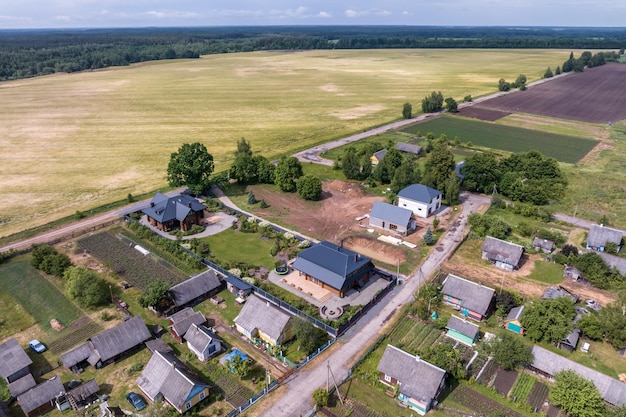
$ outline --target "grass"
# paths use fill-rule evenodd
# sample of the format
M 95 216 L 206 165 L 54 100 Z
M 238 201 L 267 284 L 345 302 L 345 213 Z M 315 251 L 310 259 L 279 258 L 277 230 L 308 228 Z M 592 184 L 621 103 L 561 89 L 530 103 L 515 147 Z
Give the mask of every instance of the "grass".
M 81 316 L 81 310 L 77 307 L 54 285 L 46 279 L 25 260 L 20 260 L 6 264 L 0 268 L 0 287 L 3 294 L 10 294 L 28 313 L 38 323 L 45 329 L 50 330 L 50 319 L 55 319 L 67 326 Z
M 245 260 L 248 264 L 262 266 L 272 270 L 276 261 L 270 254 L 270 250 L 273 245 L 273 241 L 261 239 L 259 233 L 244 233 L 236 231 L 232 229 L 227 229 L 222 232 L 202 239 L 204 241 L 208 243 L 211 253 L 217 259 L 223 262 L 240 262 Z
M 444 116 L 431 119 L 408 127 L 401 131 L 408 133 L 423 132 L 431 132 L 438 136 L 445 133 L 448 138 L 458 137 L 463 142 L 471 142 L 473 146 L 491 148 L 511 152 L 522 152 L 532 150 L 536 150 L 561 162 L 570 163 L 576 163 L 586 155 L 598 142 L 593 140 L 538 131 L 518 127 L 508 126 L 457 117 Z
M 570 50 L 466 50 L 360 50 L 284 52 L 261 52 L 213 55 L 194 60 L 159 61 L 100 71 L 55 75 L 2 83 L 0 98 L 3 104 L 0 129 L 11 134 L 0 137 L 0 197 L 5 203 L 0 220 L 0 237 L 125 198 L 129 192 L 135 195 L 165 187 L 169 155 L 185 143 L 201 140 L 215 157 L 217 171 L 226 170 L 232 161 L 237 139 L 246 136 L 255 151 L 272 158 L 400 118 L 403 102 L 412 101 L 415 109 L 424 96 L 438 90 L 459 100 L 467 94 L 477 97 L 495 92 L 498 78 L 511 79 L 521 72 L 531 81 L 541 77 L 547 66 L 557 67 L 567 56 Z
M 3 289 L 4 290 L 0 290 L 0 339 L 4 339 L 16 333 L 26 329 L 36 323 L 34 318 L 9 292 Z M 2 277 L 3 272 L 0 268 L 0 281 L 3 281 Z M 4 288 L 4 283 L 2 287 Z
M 242 309 L 242 305 L 235 302 L 235 295 L 229 292 L 226 288 L 219 293 L 217 295 L 223 298 L 224 302 L 218 305 L 215 305 L 209 301 L 203 302 L 195 307 L 196 311 L 201 311 L 207 318 L 213 314 L 217 314 L 223 318 L 228 324 L 232 324 L 235 318 Z
M 560 284 L 563 280 L 563 266 L 559 264 L 538 260 L 534 261 L 534 268 L 531 273 L 527 278 L 538 281 L 543 283 L 552 284 Z

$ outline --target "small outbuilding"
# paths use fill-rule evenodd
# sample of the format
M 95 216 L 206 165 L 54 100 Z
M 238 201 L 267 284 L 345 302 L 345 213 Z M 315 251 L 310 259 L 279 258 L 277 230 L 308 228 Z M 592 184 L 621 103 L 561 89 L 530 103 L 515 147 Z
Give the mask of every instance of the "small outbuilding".
M 377 166 L 384 158 L 384 156 L 388 153 L 387 149 L 383 149 L 374 153 L 370 158 L 371 163 L 373 166 Z
M 473 346 L 479 335 L 479 326 L 464 319 L 453 315 L 450 318 L 446 327 L 447 329 L 446 336 L 458 341 L 468 346 Z
M 416 224 L 411 210 L 406 209 L 380 201 L 376 201 L 373 205 L 369 217 L 369 225 L 380 229 L 404 236 L 408 234 L 416 228 Z
M 522 335 L 524 334 L 524 329 L 521 323 L 521 317 L 524 310 L 524 305 L 512 308 L 506 318 L 505 323 L 505 328 L 515 333 Z
M 550 253 L 554 250 L 555 244 L 552 240 L 542 239 L 538 237 L 535 237 L 533 241 L 533 248 L 537 251 L 541 251 L 545 253 Z

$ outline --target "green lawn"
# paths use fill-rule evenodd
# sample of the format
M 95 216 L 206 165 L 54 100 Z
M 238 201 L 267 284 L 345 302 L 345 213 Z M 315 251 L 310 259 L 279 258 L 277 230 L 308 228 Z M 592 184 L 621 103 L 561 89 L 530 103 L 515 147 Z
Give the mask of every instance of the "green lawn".
M 0 290 L 0 340 L 4 339 L 37 323 L 32 315 L 6 290 L 3 284 Z M 3 282 L 3 272 L 0 268 L 0 282 Z
M 262 266 L 273 270 L 276 260 L 270 254 L 270 250 L 273 245 L 273 241 L 261 239 L 259 233 L 244 233 L 236 231 L 231 228 L 217 234 L 201 239 L 208 243 L 210 248 L 211 254 L 221 261 L 228 262 L 247 262 L 248 264 Z
M 541 282 L 549 284 L 560 284 L 563 280 L 563 266 L 559 264 L 548 262 L 541 260 L 536 260 L 534 263 L 535 267 L 531 273 L 527 278 L 535 280 Z
M 532 150 L 536 150 L 561 162 L 570 163 L 576 163 L 582 158 L 597 144 L 595 140 L 544 132 L 517 127 L 503 125 L 451 116 L 434 117 L 426 121 L 407 127 L 401 131 L 413 134 L 419 131 L 423 133 L 431 132 L 436 136 L 446 134 L 448 138 L 458 137 L 463 142 L 470 142 L 475 146 L 490 148 L 511 152 L 522 152 Z
M 0 291 L 5 294 L 10 294 L 44 329 L 50 329 L 50 320 L 54 318 L 66 326 L 81 316 L 81 310 L 77 307 L 54 285 L 47 280 L 25 260 L 11 262 L 0 268 Z

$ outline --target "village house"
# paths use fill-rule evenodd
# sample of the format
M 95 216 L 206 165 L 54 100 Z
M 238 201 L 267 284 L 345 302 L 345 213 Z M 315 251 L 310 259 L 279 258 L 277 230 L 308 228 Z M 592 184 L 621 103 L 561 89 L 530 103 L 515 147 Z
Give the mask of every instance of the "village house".
M 557 347 L 561 349 L 565 350 L 571 353 L 576 349 L 580 336 L 581 331 L 577 328 L 573 328 L 571 332 L 563 339 L 558 343 Z
M 0 344 L 0 375 L 6 382 L 12 396 L 15 397 L 35 386 L 36 382 L 31 374 L 29 367 L 32 363 L 32 361 L 14 337 Z
M 611 269 L 615 269 L 622 275 L 626 276 L 626 259 L 621 257 L 609 254 L 604 252 L 600 252 L 599 255 L 603 260 Z
M 174 197 L 169 197 L 161 193 L 157 192 L 150 203 L 150 206 L 141 211 L 147 216 L 149 224 L 163 231 L 168 231 L 178 229 L 185 231 L 189 230 L 194 225 L 200 224 L 204 216 L 204 211 L 207 207 L 194 198 L 186 194 L 182 194 Z
M 517 269 L 520 265 L 520 262 L 524 253 L 524 247 L 516 244 L 489 236 L 487 236 L 482 247 L 482 259 L 488 260 L 493 263 L 498 267 L 510 271 Z
M 422 218 L 426 218 L 435 213 L 441 207 L 442 193 L 439 191 L 421 184 L 413 184 L 403 189 L 398 192 L 398 207 L 409 209 L 417 216 Z
M 387 153 L 387 149 L 383 149 L 374 153 L 370 158 L 370 159 L 372 166 L 376 166 L 382 161 L 384 157 Z
M 192 307 L 187 307 L 168 317 L 170 325 L 168 326 L 173 336 L 179 343 L 183 343 L 183 338 L 188 330 L 193 324 L 202 325 L 206 322 L 206 317 L 200 312 L 195 312 Z
M 479 335 L 479 325 L 469 322 L 465 318 L 461 318 L 453 315 L 450 318 L 446 327 L 447 329 L 446 336 L 458 341 L 468 346 L 473 346 L 477 340 Z
M 538 237 L 535 237 L 532 244 L 533 248 L 537 251 L 541 251 L 545 253 L 551 253 L 554 249 L 555 248 L 555 244 L 552 240 L 542 239 Z
M 185 334 L 185 338 L 188 348 L 197 356 L 200 361 L 204 361 L 217 354 L 222 350 L 221 340 L 217 336 L 212 330 L 202 325 L 192 324 Z
M 184 281 L 171 287 L 169 292 L 175 305 L 174 310 L 179 310 L 189 305 L 194 305 L 202 301 L 220 291 L 222 287 L 222 283 L 214 271 L 209 269 Z
M 558 371 L 571 370 L 580 376 L 593 382 L 606 403 L 615 406 L 626 405 L 626 384 L 597 371 L 579 364 L 558 354 L 537 345 L 532 348 L 533 362 L 528 367 L 528 369 L 548 379 L 552 380 Z
M 621 248 L 623 236 L 623 232 L 620 230 L 611 228 L 600 224 L 592 224 L 589 231 L 586 244 L 586 249 L 601 252 L 605 252 L 607 243 L 612 243 L 616 245 L 618 253 Z
M 505 321 L 505 329 L 512 331 L 517 334 L 524 335 L 524 329 L 521 324 L 521 317 L 524 310 L 524 305 L 512 308 L 508 314 Z
M 413 144 L 405 142 L 397 142 L 395 146 L 397 150 L 398 150 L 403 153 L 412 156 L 418 156 L 422 153 L 422 148 L 420 146 Z
M 200 402 L 209 396 L 209 386 L 198 378 L 179 360 L 173 354 L 155 351 L 143 370 L 140 377 L 136 381 L 140 389 L 152 402 L 156 402 L 162 399 L 173 407 L 181 414 L 189 410 L 196 404 Z
M 58 396 L 65 394 L 65 389 L 59 377 L 53 377 L 21 394 L 16 398 L 26 417 L 35 417 L 46 413 L 54 408 L 57 404 L 56 400 Z
M 234 321 L 237 330 L 242 334 L 249 339 L 258 338 L 273 346 L 283 344 L 292 338 L 291 326 L 292 318 L 289 314 L 274 304 L 252 294 L 247 300 L 242 309 Z
M 396 390 L 398 400 L 410 409 L 421 415 L 425 415 L 437 403 L 437 399 L 445 386 L 446 371 L 425 361 L 418 356 L 414 356 L 392 345 L 387 346 L 377 367 L 380 382 Z
M 380 201 L 375 201 L 369 215 L 369 225 L 381 229 L 405 236 L 416 228 L 416 224 L 411 210 L 406 209 Z
M 450 274 L 444 279 L 442 288 L 443 302 L 460 311 L 461 315 L 477 321 L 481 321 L 486 318 L 492 308 L 495 293 L 494 289 L 482 285 L 454 275 Z
M 300 276 L 304 275 L 306 280 L 314 283 L 334 293 L 340 297 L 344 297 L 349 290 L 365 285 L 373 274 L 374 266 L 371 259 L 350 250 L 327 241 L 323 241 L 300 252 L 293 264 L 293 268 L 299 271 Z

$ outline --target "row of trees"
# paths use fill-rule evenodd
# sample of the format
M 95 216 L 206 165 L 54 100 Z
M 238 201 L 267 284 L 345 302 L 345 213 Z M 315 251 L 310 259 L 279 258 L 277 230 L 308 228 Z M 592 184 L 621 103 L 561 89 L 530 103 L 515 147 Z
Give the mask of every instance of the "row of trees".
M 438 112 L 444 109 L 444 101 L 445 103 L 445 107 L 448 112 L 454 113 L 458 111 L 458 104 L 454 98 L 450 97 L 444 99 L 444 98 L 441 92 L 433 92 L 429 95 L 425 96 L 422 100 L 422 111 L 425 113 L 433 113 Z M 403 110 L 403 116 L 404 114 L 404 109 Z
M 498 91 L 508 91 L 512 88 L 518 88 L 523 91 L 526 90 L 526 86 L 527 78 L 524 74 L 520 74 L 514 82 L 508 82 L 503 78 L 500 79 L 498 83 Z

